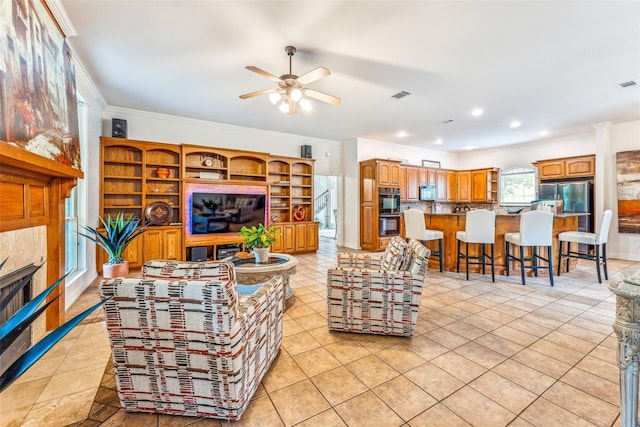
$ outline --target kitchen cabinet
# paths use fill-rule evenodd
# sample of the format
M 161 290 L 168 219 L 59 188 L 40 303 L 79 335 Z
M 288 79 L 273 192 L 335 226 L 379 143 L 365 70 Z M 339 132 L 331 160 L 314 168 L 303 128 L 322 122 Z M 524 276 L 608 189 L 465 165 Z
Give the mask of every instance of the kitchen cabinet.
M 398 187 L 400 184 L 400 162 L 392 162 L 382 161 L 378 160 L 378 171 L 377 184 L 380 186 Z
M 447 201 L 447 170 L 438 170 L 435 172 L 436 186 L 436 195 L 437 193 L 436 201 L 443 202 Z
M 420 168 L 414 167 L 406 167 L 400 166 L 400 198 L 402 201 L 415 202 L 419 201 L 419 176 Z
M 487 202 L 492 203 L 498 201 L 498 186 L 499 170 L 496 168 L 487 168 L 489 169 L 471 170 L 471 202 L 482 203 Z
M 595 176 L 595 155 L 582 156 L 543 160 L 532 163 L 538 170 L 538 179 L 543 180 L 569 178 L 591 177 Z
M 471 171 L 457 171 L 457 202 L 471 202 L 471 191 L 472 193 L 471 184 Z
M 457 188 L 457 171 L 446 171 L 446 202 L 454 202 L 458 201 Z

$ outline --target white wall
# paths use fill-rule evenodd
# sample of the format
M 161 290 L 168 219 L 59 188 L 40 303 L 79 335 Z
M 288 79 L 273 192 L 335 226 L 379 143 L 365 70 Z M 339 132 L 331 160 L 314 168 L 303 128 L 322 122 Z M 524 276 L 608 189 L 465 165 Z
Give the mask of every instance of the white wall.
M 84 178 L 78 182 L 78 187 L 86 187 L 87 200 L 79 200 L 79 223 L 94 226 L 98 224 L 99 205 L 98 201 L 99 187 L 99 137 L 101 133 L 101 126 L 104 101 L 91 80 L 84 71 L 81 64 L 76 64 L 76 81 L 77 91 L 87 104 L 87 120 L 86 139 L 89 146 L 81 151 L 81 159 Z M 84 264 L 78 266 L 79 270 L 77 274 L 67 279 L 65 289 L 65 307 L 68 308 L 97 277 L 96 266 L 96 255 L 95 244 L 89 242 L 84 238 L 80 237 L 79 242 L 78 253 L 85 255 L 80 257 Z
M 127 120 L 128 139 L 178 144 L 182 143 L 225 148 L 263 152 L 277 155 L 300 157 L 300 146 L 305 145 L 311 145 L 313 156 L 315 160 L 315 173 L 321 175 L 341 175 L 343 167 L 341 142 L 241 127 L 218 123 L 109 106 L 103 114 L 103 135 L 111 136 L 111 118 L 118 118 Z
M 640 150 L 640 121 L 635 121 L 611 126 L 608 149 L 605 153 L 604 158 L 604 168 L 607 175 L 604 183 L 605 187 L 604 198 L 605 209 L 611 209 L 614 213 L 611 225 L 607 247 L 607 253 L 608 257 L 640 261 L 640 234 L 618 233 L 617 211 L 616 170 L 616 152 L 635 150 Z
M 391 158 L 407 160 L 410 165 L 421 165 L 422 160 L 426 160 L 441 161 L 441 168 L 450 169 L 460 169 L 458 164 L 460 155 L 431 149 L 386 142 L 364 138 L 357 138 L 357 153 L 358 161 L 368 160 L 372 158 L 379 158 L 386 159 Z

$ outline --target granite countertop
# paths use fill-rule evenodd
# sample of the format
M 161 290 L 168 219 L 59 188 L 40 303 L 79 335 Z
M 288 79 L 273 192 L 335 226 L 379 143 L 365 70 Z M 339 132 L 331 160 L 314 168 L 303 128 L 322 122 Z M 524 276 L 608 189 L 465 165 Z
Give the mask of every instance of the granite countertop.
M 451 213 L 439 212 L 425 212 L 425 215 L 446 215 L 461 216 L 465 216 L 466 212 Z M 567 212 L 562 214 L 555 214 L 556 217 L 569 217 L 582 216 L 591 215 L 588 213 L 571 213 Z M 497 212 L 495 216 L 512 217 L 519 217 L 521 214 L 510 214 Z

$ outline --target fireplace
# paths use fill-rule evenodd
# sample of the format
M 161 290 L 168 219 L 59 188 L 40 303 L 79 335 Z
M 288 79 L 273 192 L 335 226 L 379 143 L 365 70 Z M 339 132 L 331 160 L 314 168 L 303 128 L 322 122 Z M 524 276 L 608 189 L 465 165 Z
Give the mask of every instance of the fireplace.
M 9 259 L 2 272 L 13 272 L 30 263 L 39 264 L 46 261 L 45 266 L 35 274 L 32 293 L 36 295 L 64 275 L 65 257 L 65 228 L 64 203 L 78 179 L 83 177 L 83 172 L 56 161 L 45 158 L 8 143 L 0 141 L 0 198 L 3 202 L 3 206 L 0 210 L 0 260 Z M 42 333 L 33 332 L 34 340 L 38 339 L 48 330 L 54 329 L 63 323 L 65 307 L 64 282 L 47 299 L 59 298 L 47 308 Z M 27 257 L 20 262 L 20 256 Z
M 39 268 L 32 263 L 13 272 L 0 277 L 0 300 L 3 304 L 0 307 L 0 325 L 3 324 L 25 305 L 30 301 L 33 295 L 33 274 Z M 30 324 L 19 336 L 9 348 L 0 355 L 0 367 L 8 367 L 22 354 L 31 346 L 32 338 L 32 327 Z

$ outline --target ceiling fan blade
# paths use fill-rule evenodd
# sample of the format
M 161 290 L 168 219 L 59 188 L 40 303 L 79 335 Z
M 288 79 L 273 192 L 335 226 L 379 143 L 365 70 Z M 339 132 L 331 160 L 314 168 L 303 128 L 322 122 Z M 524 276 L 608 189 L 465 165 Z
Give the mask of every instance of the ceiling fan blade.
M 273 89 L 267 89 L 253 92 L 245 94 L 238 96 L 242 99 L 246 99 L 265 94 L 269 94 L 277 91 L 276 90 L 275 88 Z
M 304 94 L 310 97 L 333 105 L 338 105 L 341 103 L 341 99 L 321 92 L 310 89 L 304 89 Z
M 300 84 L 304 85 L 313 82 L 322 78 L 330 75 L 330 71 L 323 67 L 319 67 L 301 76 L 296 79 Z
M 245 68 L 249 70 L 265 77 L 273 81 L 278 82 L 278 83 L 283 81 L 280 78 L 273 75 L 257 67 L 253 66 L 246 66 Z

